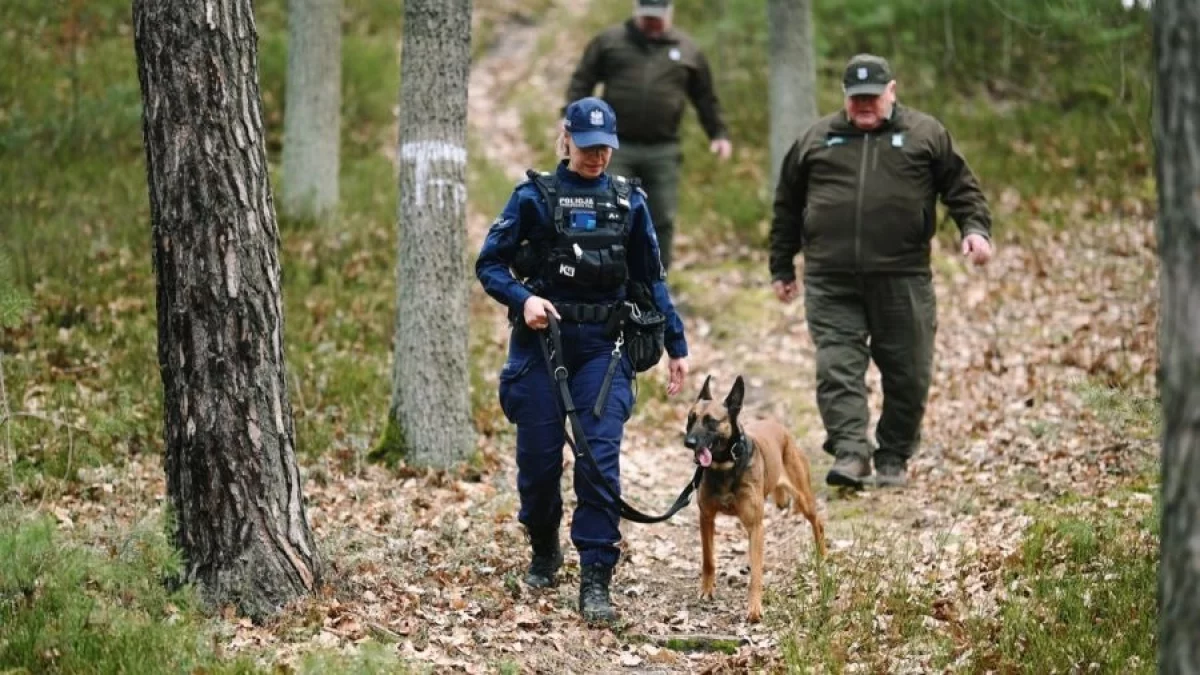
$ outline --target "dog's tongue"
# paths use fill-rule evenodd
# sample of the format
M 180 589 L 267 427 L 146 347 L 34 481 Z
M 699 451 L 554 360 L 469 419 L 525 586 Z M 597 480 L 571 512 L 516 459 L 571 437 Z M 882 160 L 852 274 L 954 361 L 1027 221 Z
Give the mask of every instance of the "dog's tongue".
M 712 461 L 712 456 L 710 450 L 706 448 L 699 450 L 696 456 L 697 460 L 702 467 L 708 467 Z

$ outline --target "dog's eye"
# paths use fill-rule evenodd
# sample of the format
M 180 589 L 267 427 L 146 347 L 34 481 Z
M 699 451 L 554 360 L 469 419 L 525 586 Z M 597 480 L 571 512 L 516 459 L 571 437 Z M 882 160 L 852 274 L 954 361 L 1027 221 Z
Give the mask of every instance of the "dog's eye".
M 687 426 L 690 427 L 695 423 L 696 415 L 693 413 L 688 415 L 687 422 Z
M 705 427 L 709 429 L 714 429 L 718 426 L 718 421 L 714 418 L 708 415 L 705 415 L 702 422 Z

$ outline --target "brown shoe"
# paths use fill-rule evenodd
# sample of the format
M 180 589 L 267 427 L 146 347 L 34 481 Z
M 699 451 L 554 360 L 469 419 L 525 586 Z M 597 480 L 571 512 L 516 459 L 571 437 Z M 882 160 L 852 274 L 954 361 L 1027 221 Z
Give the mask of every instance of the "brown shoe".
M 871 470 L 869 461 L 863 457 L 844 453 L 838 455 L 837 459 L 827 474 L 826 483 L 831 486 L 846 487 L 857 489 L 862 489 L 864 479 L 870 476 Z

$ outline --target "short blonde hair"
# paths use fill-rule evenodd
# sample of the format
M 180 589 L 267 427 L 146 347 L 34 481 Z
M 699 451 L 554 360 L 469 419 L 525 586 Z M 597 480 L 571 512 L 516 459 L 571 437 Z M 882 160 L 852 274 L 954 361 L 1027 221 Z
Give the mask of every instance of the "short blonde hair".
M 559 159 L 569 159 L 569 152 L 568 135 L 564 128 L 560 128 L 554 143 L 555 151 Z

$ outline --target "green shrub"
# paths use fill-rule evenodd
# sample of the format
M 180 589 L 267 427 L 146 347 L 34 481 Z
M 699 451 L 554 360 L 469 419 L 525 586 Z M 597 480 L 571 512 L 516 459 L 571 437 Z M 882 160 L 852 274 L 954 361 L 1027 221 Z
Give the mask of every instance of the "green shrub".
M 179 562 L 162 533 L 154 530 L 136 531 L 104 553 L 81 547 L 59 536 L 51 519 L 22 520 L 9 511 L 0 522 L 0 588 L 0 669 L 25 669 L 30 672 L 157 674 L 165 672 L 254 672 L 246 662 L 232 662 L 221 665 L 213 651 L 211 637 L 190 590 L 168 591 L 165 581 L 179 574 Z

